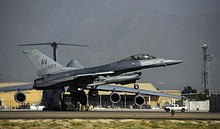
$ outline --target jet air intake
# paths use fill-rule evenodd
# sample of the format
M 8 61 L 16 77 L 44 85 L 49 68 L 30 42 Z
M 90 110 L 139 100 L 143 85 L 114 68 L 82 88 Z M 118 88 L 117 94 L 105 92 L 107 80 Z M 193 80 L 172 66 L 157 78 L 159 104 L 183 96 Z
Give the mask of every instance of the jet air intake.
M 136 95 L 134 99 L 134 101 L 135 105 L 140 106 L 144 104 L 145 102 L 145 101 L 144 97 L 140 95 Z
M 14 95 L 14 100 L 18 103 L 22 103 L 26 101 L 26 96 L 23 92 L 19 91 Z
M 112 92 L 110 95 L 110 99 L 112 103 L 117 103 L 121 100 L 121 96 L 117 93 L 116 92 Z

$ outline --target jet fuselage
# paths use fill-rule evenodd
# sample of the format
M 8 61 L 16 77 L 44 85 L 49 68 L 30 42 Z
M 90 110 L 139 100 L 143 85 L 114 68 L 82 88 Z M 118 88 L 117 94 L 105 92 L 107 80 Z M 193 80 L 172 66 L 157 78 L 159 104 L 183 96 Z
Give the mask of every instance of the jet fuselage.
M 78 86 L 83 88 L 89 85 L 94 86 L 112 83 L 119 83 L 121 81 L 122 84 L 128 82 L 128 83 L 133 82 L 139 79 L 140 79 L 141 74 L 140 70 L 143 69 L 148 68 L 159 67 L 168 65 L 172 65 L 176 64 L 181 63 L 181 61 L 175 60 L 167 60 L 160 58 L 153 57 L 147 58 L 143 58 L 144 55 L 141 56 L 132 56 L 128 58 L 112 63 L 100 66 L 87 68 L 76 69 L 63 72 L 55 74 L 48 75 L 43 78 L 43 82 L 41 80 L 39 84 L 36 80 L 35 87 L 38 88 L 38 89 L 42 87 L 60 88 L 60 86 L 74 84 Z M 98 80 L 102 78 L 99 77 L 103 77 L 103 79 L 104 80 Z M 115 82 L 113 78 L 109 78 L 109 77 L 113 77 L 115 78 Z M 107 81 L 110 80 L 112 81 Z

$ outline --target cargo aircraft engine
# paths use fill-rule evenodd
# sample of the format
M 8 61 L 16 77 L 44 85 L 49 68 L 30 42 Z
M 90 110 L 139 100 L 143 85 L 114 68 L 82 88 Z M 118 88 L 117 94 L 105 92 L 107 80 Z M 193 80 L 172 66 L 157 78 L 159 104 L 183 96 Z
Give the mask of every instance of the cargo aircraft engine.
M 112 103 L 117 103 L 121 100 L 121 96 L 116 92 L 112 92 L 110 95 L 110 99 Z
M 22 103 L 26 101 L 26 97 L 25 93 L 24 93 L 20 91 L 18 91 L 14 96 L 14 100 L 18 103 Z
M 136 95 L 134 99 L 134 103 L 138 106 L 140 106 L 144 104 L 145 102 L 145 101 L 144 97 L 140 95 Z

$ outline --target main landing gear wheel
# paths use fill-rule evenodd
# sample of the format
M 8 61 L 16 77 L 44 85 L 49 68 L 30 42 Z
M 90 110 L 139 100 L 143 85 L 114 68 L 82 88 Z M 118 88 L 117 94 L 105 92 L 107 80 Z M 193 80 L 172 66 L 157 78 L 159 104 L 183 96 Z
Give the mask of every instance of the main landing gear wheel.
M 135 83 L 134 85 L 134 89 L 139 89 L 139 85 Z
M 83 110 L 83 107 L 85 107 L 87 103 L 87 97 L 84 91 L 85 90 L 77 90 L 79 91 L 70 92 L 70 94 L 62 94 L 60 99 L 61 103 L 62 111 L 79 111 Z

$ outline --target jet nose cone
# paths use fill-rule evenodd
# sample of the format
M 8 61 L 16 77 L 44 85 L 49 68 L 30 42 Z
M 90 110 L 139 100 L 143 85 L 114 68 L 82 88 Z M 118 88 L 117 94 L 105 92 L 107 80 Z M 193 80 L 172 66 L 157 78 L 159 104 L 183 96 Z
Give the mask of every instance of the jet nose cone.
M 173 65 L 182 63 L 184 61 L 178 60 L 165 60 L 164 63 L 166 65 Z

